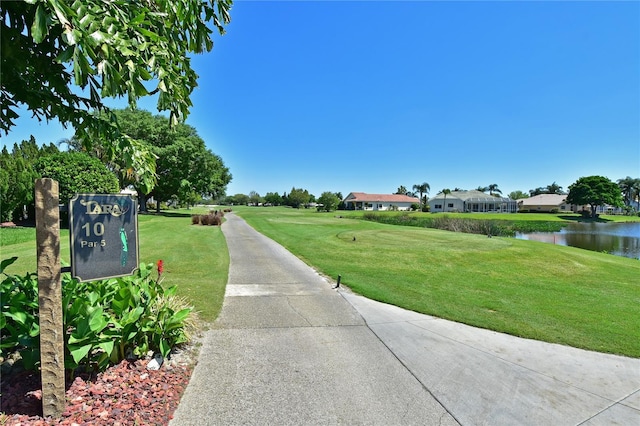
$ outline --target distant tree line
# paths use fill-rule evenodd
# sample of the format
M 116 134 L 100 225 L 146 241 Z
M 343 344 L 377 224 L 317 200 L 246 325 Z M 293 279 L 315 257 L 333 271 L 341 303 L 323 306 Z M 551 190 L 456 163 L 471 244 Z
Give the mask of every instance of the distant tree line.
M 332 192 L 328 191 L 324 192 L 317 198 L 306 189 L 293 187 L 288 194 L 285 191 L 282 196 L 277 192 L 269 192 L 262 196 L 254 190 L 247 194 L 236 194 L 223 197 L 219 200 L 221 204 L 232 205 L 271 206 L 287 206 L 295 208 L 306 208 L 315 207 L 319 210 L 330 211 L 342 208 L 343 196 L 341 192 Z

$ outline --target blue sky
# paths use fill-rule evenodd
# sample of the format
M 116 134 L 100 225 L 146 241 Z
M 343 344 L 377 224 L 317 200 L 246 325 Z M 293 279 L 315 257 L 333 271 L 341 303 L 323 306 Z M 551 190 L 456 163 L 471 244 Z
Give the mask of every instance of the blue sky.
M 496 183 L 505 195 L 514 190 L 526 191 L 555 182 L 566 189 L 581 176 L 604 175 L 615 181 L 626 176 L 640 177 L 640 2 L 586 2 L 332 1 L 240 1 L 236 1 L 231 12 L 232 20 L 224 37 L 216 37 L 213 52 L 195 57 L 192 62 L 200 77 L 187 123 L 195 127 L 209 148 L 221 157 L 233 175 L 227 194 L 289 192 L 292 187 L 307 189 L 318 197 L 323 191 L 342 192 L 394 193 L 401 184 L 410 189 L 414 184 L 429 183 L 431 197 L 444 188 L 472 189 Z M 74 133 L 55 124 L 39 125 L 25 115 L 1 144 L 19 142 L 33 133 L 39 143 L 55 142 Z M 154 101 L 142 101 L 138 106 L 156 113 Z

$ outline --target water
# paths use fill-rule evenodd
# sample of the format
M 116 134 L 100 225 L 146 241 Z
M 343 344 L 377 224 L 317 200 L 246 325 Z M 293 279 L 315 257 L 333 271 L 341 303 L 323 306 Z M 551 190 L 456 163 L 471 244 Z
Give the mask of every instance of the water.
M 545 232 L 523 233 L 517 233 L 515 238 L 538 241 L 574 247 L 632 258 L 640 259 L 640 222 L 628 223 L 572 223 L 559 232 L 549 233 Z

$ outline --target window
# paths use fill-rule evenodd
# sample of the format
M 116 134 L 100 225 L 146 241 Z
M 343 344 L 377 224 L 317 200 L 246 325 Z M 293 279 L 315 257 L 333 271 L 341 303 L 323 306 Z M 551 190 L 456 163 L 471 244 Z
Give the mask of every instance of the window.
M 442 209 L 442 204 L 435 204 L 434 207 L 434 209 Z
M 447 207 L 449 208 L 453 208 L 454 204 L 453 206 L 453 203 L 448 203 Z

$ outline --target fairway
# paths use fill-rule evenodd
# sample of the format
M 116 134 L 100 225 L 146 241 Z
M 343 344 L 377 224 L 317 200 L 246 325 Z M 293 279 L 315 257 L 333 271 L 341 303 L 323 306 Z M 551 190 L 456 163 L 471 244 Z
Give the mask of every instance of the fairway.
M 319 213 L 314 211 L 280 208 L 240 208 L 235 211 L 257 230 L 280 243 L 307 263 L 334 280 L 340 275 L 343 283 L 356 292 L 370 298 L 419 312 L 514 335 L 604 352 L 640 357 L 640 319 L 637 308 L 640 303 L 640 261 L 567 247 L 507 238 L 495 238 L 436 230 L 387 225 L 340 217 L 340 213 Z
M 266 208 L 234 207 L 234 211 L 260 232 L 273 239 L 334 282 L 340 274 L 343 284 L 366 297 L 422 313 L 518 336 L 563 344 L 601 352 L 640 357 L 640 261 L 568 247 L 529 241 L 449 232 L 432 229 L 388 225 L 345 217 L 343 212 L 321 213 L 311 210 L 274 207 Z M 177 285 L 179 294 L 188 298 L 206 321 L 214 321 L 222 308 L 230 258 L 220 227 L 191 225 L 192 210 L 139 216 L 140 258 L 143 263 L 154 263 L 161 258 L 165 265 L 164 286 Z M 16 230 L 2 229 L 1 258 L 20 257 L 6 272 L 19 275 L 36 270 L 35 229 Z M 62 260 L 68 262 L 68 232 L 62 229 L 61 244 Z

